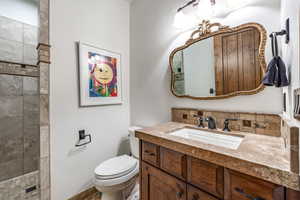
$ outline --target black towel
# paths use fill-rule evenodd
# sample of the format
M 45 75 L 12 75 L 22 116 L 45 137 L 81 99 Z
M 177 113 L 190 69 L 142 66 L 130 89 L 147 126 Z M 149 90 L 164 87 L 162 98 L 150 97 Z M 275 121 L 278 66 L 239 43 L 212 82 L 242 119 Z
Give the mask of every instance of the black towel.
M 269 64 L 267 70 L 266 74 L 262 81 L 265 86 L 269 86 L 284 87 L 289 85 L 289 82 L 287 78 L 286 71 L 286 67 L 283 61 L 278 55 L 278 48 L 277 37 L 275 33 L 273 33 L 271 34 L 272 44 L 272 50 L 273 58 Z

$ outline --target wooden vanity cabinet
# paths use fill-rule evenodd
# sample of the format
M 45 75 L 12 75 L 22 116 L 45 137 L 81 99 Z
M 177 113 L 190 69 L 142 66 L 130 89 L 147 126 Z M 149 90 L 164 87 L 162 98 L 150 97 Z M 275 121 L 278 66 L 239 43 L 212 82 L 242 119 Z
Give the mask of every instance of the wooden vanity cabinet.
M 171 176 L 164 172 L 144 162 L 142 162 L 142 170 L 141 199 L 144 200 L 186 200 L 187 196 L 186 185 L 187 184 L 182 181 L 176 178 Z
M 177 152 L 161 147 L 160 148 L 160 168 L 169 173 L 183 180 L 186 180 L 187 166 L 187 159 L 186 161 L 187 156 L 181 153 Z
M 141 200 L 228 200 L 296 200 L 300 200 L 300 193 L 298 192 L 286 189 L 284 187 L 225 168 L 206 161 L 201 160 L 157 145 L 142 141 L 140 153 L 141 173 Z
M 210 195 L 209 194 L 202 191 L 197 188 L 190 185 L 186 186 L 188 187 L 187 192 L 188 196 L 187 194 L 187 200 L 219 200 L 215 197 Z
M 300 192 L 299 191 L 295 191 L 290 189 L 287 189 L 286 192 L 286 200 L 300 200 Z
M 284 194 L 285 196 L 284 187 L 268 182 L 259 179 L 227 169 L 225 169 L 225 193 L 224 200 L 247 200 L 251 199 L 260 200 L 285 200 Z
M 223 179 L 224 176 L 223 171 L 224 171 L 223 167 L 204 161 L 192 157 L 188 157 L 187 162 L 187 182 L 191 183 L 191 184 L 196 186 L 203 190 L 212 194 L 220 198 L 223 198 L 223 188 L 224 190 L 223 184 L 224 180 Z
M 146 142 L 142 142 L 142 160 L 143 160 L 155 166 L 159 166 L 159 147 L 157 145 L 150 143 Z

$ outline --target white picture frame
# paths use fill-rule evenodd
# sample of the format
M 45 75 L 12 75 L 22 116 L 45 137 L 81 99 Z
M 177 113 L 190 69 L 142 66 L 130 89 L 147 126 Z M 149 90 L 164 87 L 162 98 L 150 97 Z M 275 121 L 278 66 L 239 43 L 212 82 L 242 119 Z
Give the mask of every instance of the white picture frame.
M 80 107 L 100 106 L 122 104 L 123 102 L 122 87 L 123 89 L 122 81 L 121 54 L 104 49 L 99 48 L 82 42 L 78 42 L 79 58 L 79 90 L 80 96 L 79 101 Z

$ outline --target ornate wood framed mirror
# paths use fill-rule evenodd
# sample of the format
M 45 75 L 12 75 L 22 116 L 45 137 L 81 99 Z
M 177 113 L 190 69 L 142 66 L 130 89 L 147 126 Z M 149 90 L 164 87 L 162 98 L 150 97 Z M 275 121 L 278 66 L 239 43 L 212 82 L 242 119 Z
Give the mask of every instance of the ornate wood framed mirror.
M 191 36 L 184 45 L 174 49 L 170 55 L 169 60 L 172 75 L 171 84 L 171 90 L 174 95 L 178 97 L 183 97 L 201 100 L 220 99 L 227 98 L 239 95 L 250 95 L 255 94 L 263 90 L 264 86 L 261 81 L 266 71 L 265 51 L 267 35 L 265 29 L 262 25 L 255 23 L 249 23 L 231 28 L 227 26 L 223 26 L 219 23 L 211 23 L 208 21 L 203 21 L 198 30 L 194 31 Z

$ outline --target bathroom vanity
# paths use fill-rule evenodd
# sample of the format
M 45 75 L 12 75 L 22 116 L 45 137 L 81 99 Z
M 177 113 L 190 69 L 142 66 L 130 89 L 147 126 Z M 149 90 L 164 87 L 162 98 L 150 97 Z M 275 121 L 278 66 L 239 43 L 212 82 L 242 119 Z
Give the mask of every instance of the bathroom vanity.
M 137 130 L 136 135 L 140 140 L 140 168 L 141 200 L 296 200 L 300 200 L 299 155 L 299 128 L 289 126 L 278 115 L 254 113 L 245 113 L 192 109 L 172 108 L 172 122 L 148 128 Z M 218 23 L 212 23 L 204 20 L 192 34 L 185 44 L 173 50 L 169 58 L 169 63 L 171 71 L 171 91 L 177 98 L 188 98 L 196 100 L 211 100 L 229 98 L 240 95 L 251 95 L 261 92 L 265 86 L 261 83 L 266 71 L 265 52 L 267 33 L 262 25 L 255 23 L 249 23 L 234 27 L 223 26 Z
M 300 190 L 300 183 L 299 174 L 296 174 L 290 170 L 289 152 L 285 151 L 283 141 L 281 137 L 277 137 L 238 132 L 223 132 L 219 130 L 214 130 L 202 129 L 189 124 L 172 122 L 136 131 L 136 136 L 141 140 L 140 144 L 141 182 L 141 200 L 215 200 L 219 199 L 232 200 L 296 200 L 300 199 L 300 194 L 295 190 Z M 206 138 L 208 142 L 200 141 L 195 138 L 187 138 L 186 135 L 179 136 L 178 131 L 194 130 L 207 133 L 224 135 L 226 141 L 226 134 L 231 137 L 240 137 L 242 140 L 236 149 L 235 143 L 230 147 L 219 142 L 219 144 L 209 144 L 209 137 Z

